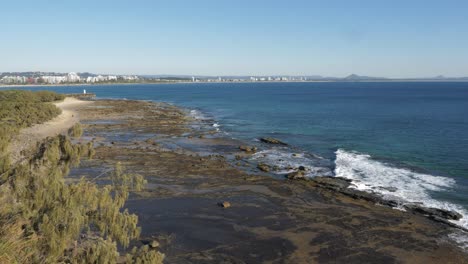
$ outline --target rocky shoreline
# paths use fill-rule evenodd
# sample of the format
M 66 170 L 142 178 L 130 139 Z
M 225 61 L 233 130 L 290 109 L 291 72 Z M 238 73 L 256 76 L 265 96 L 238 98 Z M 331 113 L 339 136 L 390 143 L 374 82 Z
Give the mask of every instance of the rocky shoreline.
M 142 243 L 146 241 L 158 241 L 158 245 L 165 254 L 167 263 L 257 263 L 261 262 L 282 263 L 344 262 L 355 263 L 375 262 L 384 263 L 406 262 L 410 263 L 433 262 L 459 263 L 468 262 L 468 255 L 447 238 L 459 228 L 449 221 L 461 217 L 457 213 L 416 206 L 406 206 L 407 212 L 392 209 L 398 203 L 384 200 L 378 196 L 349 188 L 350 183 L 347 179 L 328 177 L 317 177 L 307 181 L 303 176 L 303 168 L 297 168 L 283 180 L 266 176 L 271 168 L 261 164 L 252 165 L 245 159 L 258 150 L 235 140 L 213 137 L 213 131 L 194 129 L 192 125 L 195 121 L 181 109 L 167 104 L 124 100 L 98 100 L 94 104 L 80 110 L 80 116 L 84 125 L 84 137 L 80 140 L 93 140 L 96 150 L 95 160 L 85 162 L 71 172 L 69 181 L 77 180 L 83 176 L 104 183 L 109 180 L 105 174 L 113 162 L 121 161 L 130 171 L 143 175 L 149 182 L 143 191 L 132 194 L 126 207 L 139 216 L 142 229 Z M 266 144 L 287 144 L 270 138 L 260 140 Z

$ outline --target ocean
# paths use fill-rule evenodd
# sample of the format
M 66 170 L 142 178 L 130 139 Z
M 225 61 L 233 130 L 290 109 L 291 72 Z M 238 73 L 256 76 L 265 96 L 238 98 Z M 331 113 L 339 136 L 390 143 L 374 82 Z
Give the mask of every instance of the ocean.
M 119 98 L 161 101 L 184 107 L 195 117 L 212 121 L 211 125 L 219 130 L 221 135 L 242 140 L 249 144 L 261 146 L 260 152 L 252 156 L 251 160 L 278 165 L 283 169 L 279 174 L 284 174 L 292 167 L 302 165 L 308 168 L 308 176 L 323 175 L 334 175 L 353 179 L 354 188 L 378 193 L 385 197 L 405 203 L 422 203 L 427 206 L 455 210 L 466 216 L 455 223 L 468 228 L 468 83 L 458 82 L 355 82 L 308 83 L 298 82 L 294 83 L 203 83 L 124 85 L 26 87 L 32 90 L 51 90 L 64 93 L 78 93 L 85 89 L 89 92 L 96 93 L 98 98 Z M 259 137 L 273 137 L 287 142 L 290 146 L 267 146 L 258 142 Z

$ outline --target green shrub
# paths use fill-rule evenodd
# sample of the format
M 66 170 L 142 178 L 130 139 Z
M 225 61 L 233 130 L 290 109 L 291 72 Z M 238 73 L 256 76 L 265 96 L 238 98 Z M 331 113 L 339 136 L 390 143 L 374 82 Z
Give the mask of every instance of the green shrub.
M 78 165 L 82 156 L 94 156 L 93 141 L 86 144 L 73 144 L 68 137 L 62 135 L 45 140 L 38 148 L 36 153 L 28 162 L 19 164 L 14 167 L 9 163 L 8 146 L 13 136 L 23 128 L 47 121 L 60 114 L 60 110 L 49 102 L 62 100 L 64 96 L 53 92 L 43 91 L 38 92 L 24 91 L 0 91 L 0 205 L 0 263 L 116 263 L 118 258 L 117 243 L 124 247 L 128 246 L 130 241 L 139 237 L 138 217 L 122 209 L 131 190 L 140 190 L 146 182 L 141 175 L 125 173 L 125 168 L 118 163 L 112 176 L 112 185 L 100 187 L 94 183 L 81 179 L 78 183 L 66 184 L 64 178 L 72 167 Z M 161 263 L 164 255 L 154 250 L 143 248 L 127 256 L 135 263 Z M 76 124 L 70 131 L 70 136 L 77 137 L 82 136 L 83 130 L 80 124 Z
M 82 127 L 80 123 L 76 123 L 74 126 L 69 129 L 68 133 L 71 137 L 78 138 L 82 136 L 83 132 L 83 131 Z
M 10 170 L 8 180 L 0 188 L 0 225 L 6 227 L 6 231 L 0 229 L 0 261 L 24 263 L 116 263 L 118 255 L 117 243 L 127 248 L 130 241 L 139 237 L 138 217 L 123 209 L 129 191 L 141 189 L 146 182 L 141 175 L 125 173 L 125 168 L 118 162 L 111 176 L 112 184 L 101 187 L 82 178 L 78 183 L 67 184 L 63 181 L 70 167 L 78 164 L 81 155 L 88 155 L 92 144 L 72 144 L 68 137 L 60 135 L 53 138 L 48 138 L 39 148 L 35 156 L 27 163 L 21 164 Z M 165 256 L 157 251 L 142 248 L 125 257 L 135 263 L 161 263 Z
M 0 174 L 3 174 L 9 167 L 9 160 L 7 151 L 9 143 L 12 141 L 14 135 L 18 133 L 20 129 L 26 127 L 45 122 L 55 117 L 61 113 L 61 110 L 54 105 L 46 102 L 50 102 L 64 99 L 64 95 L 58 94 L 54 92 L 46 91 L 34 92 L 30 91 L 8 90 L 6 91 L 0 91 Z

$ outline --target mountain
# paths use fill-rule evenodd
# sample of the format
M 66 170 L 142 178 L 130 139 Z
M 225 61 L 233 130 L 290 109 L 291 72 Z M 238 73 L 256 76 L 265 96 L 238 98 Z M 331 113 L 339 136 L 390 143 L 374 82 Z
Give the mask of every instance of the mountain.
M 341 79 L 348 81 L 357 81 L 374 80 L 387 80 L 387 78 L 379 77 L 361 76 L 356 74 L 352 74 L 346 77 Z

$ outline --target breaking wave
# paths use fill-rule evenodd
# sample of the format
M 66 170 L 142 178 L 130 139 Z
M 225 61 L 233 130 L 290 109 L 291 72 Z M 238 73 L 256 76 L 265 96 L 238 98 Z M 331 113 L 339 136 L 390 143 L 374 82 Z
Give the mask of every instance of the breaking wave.
M 335 176 L 347 178 L 352 180 L 352 188 L 379 194 L 385 199 L 389 199 L 394 200 L 402 204 L 417 203 L 425 206 L 447 210 L 456 211 L 463 215 L 462 219 L 452 222 L 465 228 L 468 228 L 468 213 L 462 206 L 444 201 L 434 199 L 431 195 L 432 192 L 448 191 L 454 188 L 456 183 L 454 179 L 415 172 L 405 168 L 399 168 L 383 162 L 372 159 L 370 155 L 338 149 L 336 152 L 335 169 Z

